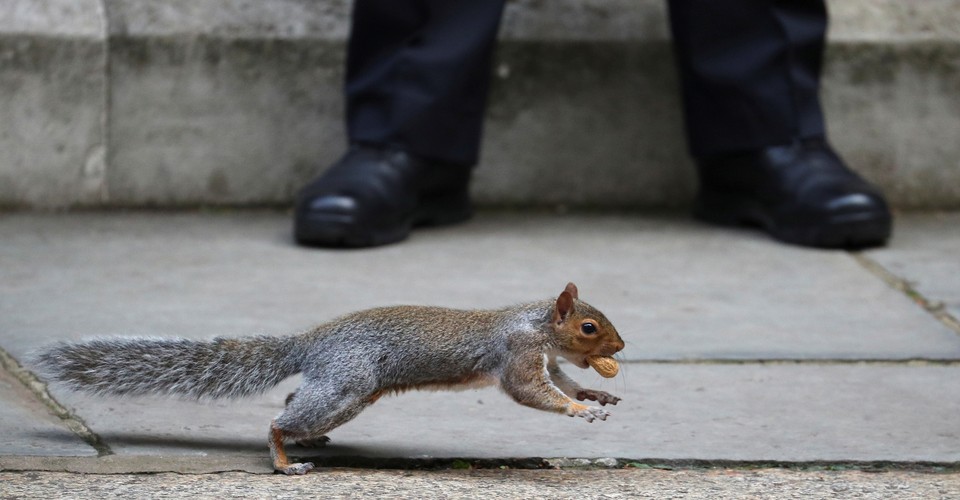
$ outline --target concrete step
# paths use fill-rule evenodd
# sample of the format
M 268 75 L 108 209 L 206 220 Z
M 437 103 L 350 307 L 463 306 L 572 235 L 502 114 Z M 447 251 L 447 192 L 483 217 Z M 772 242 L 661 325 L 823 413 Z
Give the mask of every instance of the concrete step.
M 350 2 L 299 0 L 2 0 L 0 26 L 0 206 L 27 208 L 289 204 L 296 189 L 338 157 L 344 148 L 342 81 Z M 496 77 L 488 113 L 484 152 L 473 189 L 479 203 L 488 205 L 675 206 L 691 202 L 696 182 L 683 139 L 680 108 L 663 3 L 651 0 L 520 0 L 508 3 L 495 68 Z M 897 2 L 893 0 L 834 0 L 823 96 L 832 139 L 854 168 L 886 189 L 893 203 L 900 208 L 960 208 L 960 41 L 960 0 Z

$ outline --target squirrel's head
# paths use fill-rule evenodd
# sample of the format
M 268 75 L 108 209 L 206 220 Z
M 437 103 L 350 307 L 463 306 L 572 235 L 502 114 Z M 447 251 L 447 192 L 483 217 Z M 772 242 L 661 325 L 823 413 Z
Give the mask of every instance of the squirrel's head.
M 587 358 L 589 356 L 611 356 L 625 347 L 616 329 L 602 313 L 588 304 L 579 300 L 577 286 L 569 282 L 565 289 L 557 298 L 552 317 L 551 326 L 561 355 L 580 368 L 588 368 Z

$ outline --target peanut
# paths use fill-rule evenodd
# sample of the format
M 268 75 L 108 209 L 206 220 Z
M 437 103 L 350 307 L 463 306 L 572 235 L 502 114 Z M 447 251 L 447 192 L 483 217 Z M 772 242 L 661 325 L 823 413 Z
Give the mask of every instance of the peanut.
M 614 358 L 607 356 L 599 356 L 596 355 L 592 356 L 588 356 L 586 360 L 590 366 L 594 368 L 600 375 L 606 378 L 611 378 L 616 376 L 619 370 L 619 364 Z

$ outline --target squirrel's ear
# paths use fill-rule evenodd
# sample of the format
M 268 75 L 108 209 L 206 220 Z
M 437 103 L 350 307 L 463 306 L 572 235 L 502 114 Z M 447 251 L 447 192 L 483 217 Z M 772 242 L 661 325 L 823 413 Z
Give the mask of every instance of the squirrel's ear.
M 566 320 L 566 319 L 573 310 L 573 295 L 568 291 L 566 290 L 561 293 L 557 300 L 553 316 L 554 323 L 559 324 Z
M 577 287 L 573 282 L 569 282 L 566 286 L 565 291 L 570 293 L 573 299 L 578 299 L 578 291 Z

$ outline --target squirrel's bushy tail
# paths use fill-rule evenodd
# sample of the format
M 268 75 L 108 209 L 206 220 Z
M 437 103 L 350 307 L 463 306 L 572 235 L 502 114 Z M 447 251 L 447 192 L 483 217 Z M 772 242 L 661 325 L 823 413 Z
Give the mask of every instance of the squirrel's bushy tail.
M 237 339 L 216 338 L 211 341 L 198 341 L 183 339 L 141 338 L 107 338 L 78 343 L 61 343 L 39 354 L 35 359 L 41 373 L 75 390 L 112 395 L 177 395 L 193 398 L 232 398 L 261 393 L 301 370 L 301 351 L 296 348 L 297 337 L 276 337 L 258 336 Z

